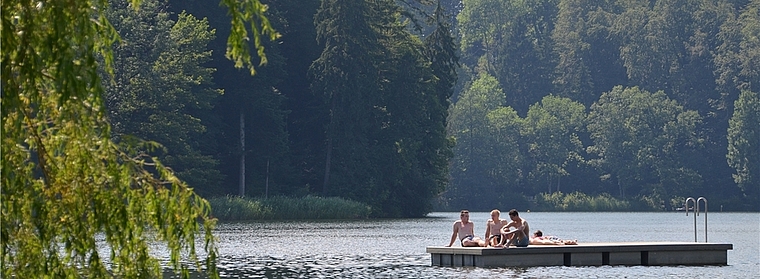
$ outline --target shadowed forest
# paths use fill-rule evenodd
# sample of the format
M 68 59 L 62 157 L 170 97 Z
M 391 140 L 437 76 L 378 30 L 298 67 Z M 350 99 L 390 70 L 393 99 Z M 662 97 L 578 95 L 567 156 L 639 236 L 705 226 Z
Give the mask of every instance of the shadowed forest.
M 114 75 L 103 82 L 113 137 L 120 141 L 154 141 L 144 147 L 204 197 L 239 195 L 251 197 L 308 196 L 340 197 L 369 205 L 375 217 L 420 217 L 433 210 L 533 208 L 551 210 L 674 210 L 689 196 L 704 196 L 725 210 L 759 210 L 760 200 L 760 0 L 599 1 L 593 0 L 511 1 L 490 0 L 430 1 L 266 0 L 268 19 L 280 35 L 272 41 L 262 38 L 267 59 L 252 76 L 224 57 L 230 30 L 227 10 L 214 1 L 145 1 L 137 12 L 121 1 L 113 1 L 109 19 L 123 40 L 114 47 Z
M 167 0 L 9 0 L 0 2 L 1 45 L 0 86 L 2 125 L 0 189 L 0 273 L 7 278 L 65 277 L 120 278 L 157 278 L 169 269 L 186 278 L 193 267 L 204 270 L 210 278 L 219 278 L 215 225 L 220 220 L 348 219 L 422 217 L 433 211 L 487 211 L 494 208 L 540 211 L 681 211 L 687 197 L 707 197 L 712 211 L 760 211 L 760 0 L 466 0 Z

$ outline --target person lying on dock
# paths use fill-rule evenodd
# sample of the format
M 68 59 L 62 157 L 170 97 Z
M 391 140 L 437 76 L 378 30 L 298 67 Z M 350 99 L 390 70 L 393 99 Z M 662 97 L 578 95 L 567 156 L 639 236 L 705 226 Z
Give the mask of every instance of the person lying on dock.
M 577 245 L 577 240 L 564 240 L 559 238 L 555 236 L 543 236 L 542 230 L 537 230 L 533 235 L 533 236 L 530 240 L 530 245 Z
M 453 227 L 453 231 L 450 242 L 446 247 L 451 247 L 458 235 L 462 247 L 485 247 L 486 243 L 480 238 L 474 235 L 474 223 L 469 220 L 469 211 L 463 209 L 460 213 L 460 220 L 455 221 Z
M 491 211 L 491 219 L 488 220 L 486 225 L 485 240 L 487 240 L 487 246 L 494 246 L 498 245 L 501 241 L 501 228 L 507 225 L 508 221 L 504 219 L 500 219 L 500 212 L 497 208 Z
M 509 210 L 509 215 L 511 220 L 508 224 L 501 229 L 502 239 L 500 243 L 496 247 L 502 247 L 507 248 L 511 245 L 514 245 L 518 247 L 526 247 L 530 244 L 529 235 L 529 227 L 528 222 L 524 219 L 520 217 L 516 209 Z

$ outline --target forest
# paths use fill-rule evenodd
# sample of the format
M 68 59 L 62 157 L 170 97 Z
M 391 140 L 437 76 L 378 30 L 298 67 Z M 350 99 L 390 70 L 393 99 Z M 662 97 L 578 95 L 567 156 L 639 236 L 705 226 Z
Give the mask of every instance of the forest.
M 504 1 L 494 0 L 364 0 L 265 0 L 267 18 L 276 32 L 263 34 L 256 68 L 238 68 L 225 56 L 231 27 L 227 9 L 214 1 L 144 0 L 139 10 L 130 9 L 128 3 L 113 0 L 107 17 L 122 39 L 114 47 L 113 75 L 101 73 L 113 139 L 139 143 L 203 197 L 238 195 L 251 197 L 308 196 L 340 197 L 370 205 L 374 217 L 416 217 L 435 210 L 529 208 L 550 195 L 575 193 L 631 202 L 643 210 L 675 210 L 687 196 L 704 196 L 724 210 L 760 211 L 760 0 L 621 0 L 617 1 L 583 0 Z

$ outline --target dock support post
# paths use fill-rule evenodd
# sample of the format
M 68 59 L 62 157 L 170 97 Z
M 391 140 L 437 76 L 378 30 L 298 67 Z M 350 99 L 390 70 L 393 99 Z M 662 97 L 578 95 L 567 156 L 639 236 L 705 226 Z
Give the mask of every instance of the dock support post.
M 641 261 L 641 265 L 644 266 L 648 266 L 649 264 L 649 252 L 647 251 L 641 251 L 641 256 L 640 254 Z

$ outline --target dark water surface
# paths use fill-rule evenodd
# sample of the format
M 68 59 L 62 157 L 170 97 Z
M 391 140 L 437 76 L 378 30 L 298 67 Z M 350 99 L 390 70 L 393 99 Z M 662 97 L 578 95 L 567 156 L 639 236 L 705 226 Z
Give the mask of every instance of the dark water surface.
M 428 218 L 354 221 L 305 221 L 234 223 L 219 224 L 216 233 L 220 254 L 219 265 L 222 278 L 658 278 L 760 278 L 760 213 L 708 213 L 708 241 L 733 244 L 735 249 L 728 252 L 728 266 L 686 266 L 658 267 L 636 266 L 497 268 L 451 267 L 432 267 L 429 253 L 425 253 L 425 246 L 442 246 L 448 244 L 453 222 L 458 219 L 458 212 L 431 213 Z M 691 214 L 687 217 L 684 213 L 525 213 L 520 216 L 528 220 L 532 230 L 541 229 L 547 234 L 576 239 L 580 242 L 660 241 L 694 241 L 694 220 Z M 477 235 L 484 235 L 488 212 L 471 213 Z M 704 242 L 704 214 L 697 218 L 698 240 Z

